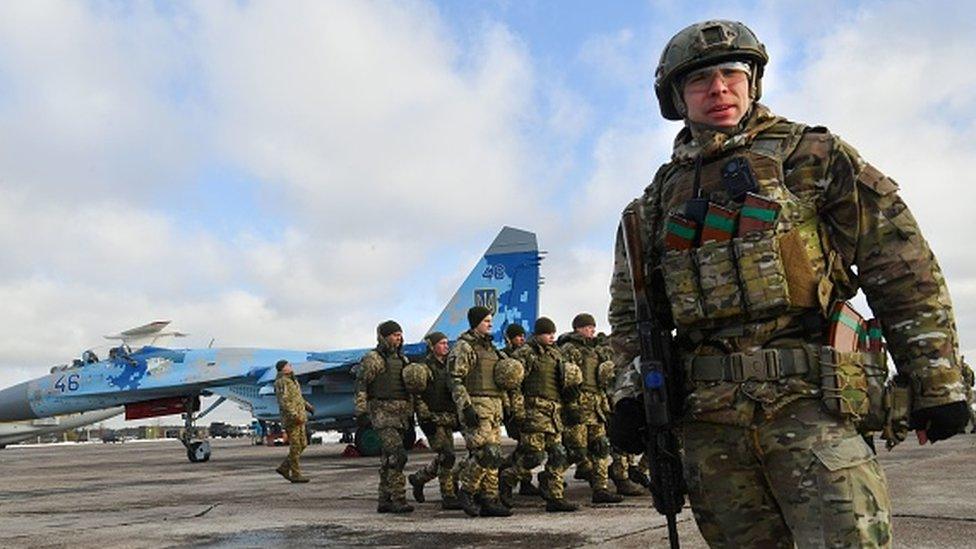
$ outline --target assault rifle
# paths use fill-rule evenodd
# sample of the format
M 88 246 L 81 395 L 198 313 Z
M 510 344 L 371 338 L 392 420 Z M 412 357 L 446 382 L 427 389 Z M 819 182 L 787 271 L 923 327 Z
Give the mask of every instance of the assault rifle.
M 629 210 L 624 213 L 621 225 L 628 259 L 635 300 L 636 316 L 640 347 L 639 365 L 647 427 L 646 434 L 646 449 L 651 472 L 651 491 L 655 509 L 667 518 L 668 538 L 672 549 L 679 548 L 676 519 L 684 504 L 685 487 L 674 419 L 679 413 L 682 404 L 681 369 L 673 360 L 673 341 L 671 331 L 656 321 L 651 313 L 648 285 L 644 271 L 644 257 L 639 217 L 636 212 Z

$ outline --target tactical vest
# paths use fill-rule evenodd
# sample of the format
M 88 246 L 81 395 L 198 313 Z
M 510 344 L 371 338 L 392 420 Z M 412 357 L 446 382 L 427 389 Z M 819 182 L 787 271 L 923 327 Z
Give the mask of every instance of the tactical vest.
M 391 400 L 409 400 L 402 378 L 402 370 L 404 365 L 404 361 L 400 355 L 396 353 L 389 356 L 379 353 L 384 360 L 386 366 L 381 373 L 369 384 L 368 391 L 368 395 L 370 399 Z
M 703 162 L 700 168 L 700 184 L 704 196 L 716 204 L 734 212 L 736 217 L 726 225 L 733 236 L 727 239 L 705 241 L 690 249 L 667 249 L 664 243 L 675 226 L 670 217 L 657 228 L 656 243 L 664 251 L 661 260 L 665 289 L 675 324 L 680 328 L 715 328 L 795 314 L 817 308 L 825 311 L 831 299 L 832 285 L 827 275 L 828 261 L 816 205 L 819 190 L 813 187 L 795 192 L 786 186 L 783 164 L 803 141 L 806 126 L 783 121 L 762 132 L 748 146 Z M 754 193 L 768 202 L 761 208 L 733 201 L 721 183 L 721 173 L 732 159 L 746 159 L 758 186 Z M 697 168 L 691 164 L 674 164 L 661 181 L 662 198 L 661 208 L 664 213 L 679 212 L 686 201 L 692 197 Z M 741 234 L 737 230 L 745 219 L 757 220 L 762 228 Z M 805 152 L 817 157 L 817 143 L 815 137 L 807 143 Z M 797 175 L 824 169 L 821 165 L 802 165 L 796 170 L 807 170 Z
M 451 395 L 450 384 L 450 377 L 446 364 L 439 363 L 435 358 L 431 357 L 427 360 L 427 364 L 432 374 L 432 378 L 428 384 L 426 389 L 422 395 L 422 399 L 427 405 L 431 412 L 456 412 L 456 407 Z
M 587 345 L 576 345 L 582 355 L 583 359 L 583 363 L 578 365 L 581 369 L 583 374 L 583 381 L 581 387 L 582 390 L 592 392 L 601 392 L 598 383 L 598 369 L 600 361 L 595 348 Z
M 540 397 L 556 401 L 560 401 L 560 394 L 557 380 L 558 374 L 558 362 L 551 350 L 531 343 L 533 351 L 532 367 L 523 381 L 522 387 L 525 397 Z
M 496 383 L 494 377 L 494 368 L 500 357 L 499 353 L 490 340 L 486 341 L 480 338 L 476 339 L 472 337 L 466 339 L 478 357 L 476 363 L 469 371 L 464 379 L 464 384 L 470 396 L 483 396 L 500 397 L 503 393 Z

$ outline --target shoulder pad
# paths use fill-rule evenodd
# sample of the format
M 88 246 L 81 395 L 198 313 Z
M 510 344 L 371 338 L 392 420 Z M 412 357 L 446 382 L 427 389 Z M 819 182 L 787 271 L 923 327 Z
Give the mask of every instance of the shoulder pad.
M 898 185 L 891 179 L 886 176 L 870 164 L 865 164 L 863 168 L 858 175 L 857 180 L 861 185 L 875 192 L 880 196 L 884 196 L 892 193 L 898 190 Z

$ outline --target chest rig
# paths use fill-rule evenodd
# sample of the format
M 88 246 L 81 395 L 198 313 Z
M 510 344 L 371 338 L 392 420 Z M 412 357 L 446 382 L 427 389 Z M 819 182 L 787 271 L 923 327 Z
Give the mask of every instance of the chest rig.
M 654 240 L 660 251 L 665 290 L 675 324 L 680 329 L 716 329 L 749 322 L 762 321 L 828 307 L 832 286 L 827 276 L 828 264 L 816 203 L 818 191 L 813 183 L 822 167 L 798 167 L 790 178 L 783 167 L 804 140 L 806 126 L 782 121 L 763 131 L 750 142 L 713 157 L 699 160 L 700 166 L 689 163 L 674 164 L 661 181 L 661 209 L 667 215 Z M 735 200 L 722 182 L 722 171 L 728 169 L 731 161 L 750 170 L 756 186 L 743 201 Z M 708 214 L 702 222 L 692 226 L 676 224 L 685 205 L 693 196 L 697 176 L 702 196 L 709 201 Z M 687 247 L 672 246 L 675 233 L 686 239 Z M 724 238 L 706 230 L 709 226 L 719 227 Z M 806 185 L 794 185 L 794 181 L 803 181 Z
M 558 383 L 558 359 L 553 349 L 530 343 L 535 351 L 531 357 L 531 366 L 522 384 L 523 393 L 527 397 L 540 397 L 556 401 L 560 400 L 560 395 Z
M 494 372 L 495 365 L 501 357 L 499 351 L 495 348 L 490 339 L 476 338 L 466 334 L 461 336 L 469 343 L 476 354 L 477 358 L 476 364 L 470 369 L 464 379 L 464 384 L 470 396 L 485 396 L 498 397 L 502 396 L 502 391 L 495 381 Z
M 405 362 L 399 353 L 388 353 L 390 354 L 379 353 L 385 363 L 385 368 L 370 384 L 368 388 L 368 394 L 370 398 L 385 400 L 408 400 L 408 395 L 402 377 L 402 372 Z
M 435 357 L 431 357 L 427 360 L 427 364 L 432 374 L 432 378 L 428 384 L 422 396 L 424 401 L 432 412 L 451 412 L 456 411 L 455 405 L 452 399 L 450 389 L 450 377 L 446 364 L 438 361 Z

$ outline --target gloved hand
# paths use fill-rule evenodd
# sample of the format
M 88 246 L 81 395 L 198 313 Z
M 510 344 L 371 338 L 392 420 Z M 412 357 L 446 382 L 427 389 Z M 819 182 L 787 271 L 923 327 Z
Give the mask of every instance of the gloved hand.
M 934 442 L 950 438 L 964 429 L 969 420 L 969 412 L 968 405 L 964 400 L 947 404 L 916 410 L 911 415 L 910 428 L 918 431 L 919 442 L 924 445 L 926 441 Z
M 638 398 L 623 398 L 615 405 L 609 421 L 608 435 L 612 444 L 627 453 L 639 454 L 646 450 L 645 434 L 647 426 L 644 406 L 642 400 Z
M 356 421 L 357 427 L 366 428 L 370 426 L 371 424 L 368 414 L 361 413 L 356 416 Z
M 505 423 L 506 431 L 509 437 L 517 441 L 520 437 L 521 427 L 525 417 L 517 416 L 511 416 Z
M 570 401 L 570 402 L 578 400 L 580 396 L 580 388 L 577 384 L 572 386 L 564 387 L 561 392 L 561 397 L 562 395 L 564 401 Z
M 469 404 L 462 409 L 463 421 L 466 426 L 470 428 L 474 428 L 478 426 L 480 422 L 480 419 L 478 415 L 473 406 Z

